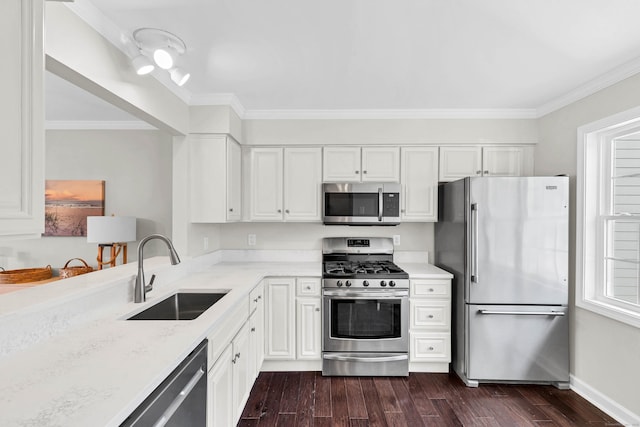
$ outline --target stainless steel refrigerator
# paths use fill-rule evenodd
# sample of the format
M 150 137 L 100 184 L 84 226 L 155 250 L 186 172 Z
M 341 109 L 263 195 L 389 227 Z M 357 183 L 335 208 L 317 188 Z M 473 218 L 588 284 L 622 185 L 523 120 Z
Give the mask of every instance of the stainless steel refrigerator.
M 471 177 L 439 185 L 439 214 L 435 229 L 435 264 L 453 274 L 453 328 L 452 367 L 468 386 L 477 386 L 482 382 L 506 382 L 551 383 L 560 388 L 569 388 L 568 281 L 568 215 L 569 193 L 567 177 Z

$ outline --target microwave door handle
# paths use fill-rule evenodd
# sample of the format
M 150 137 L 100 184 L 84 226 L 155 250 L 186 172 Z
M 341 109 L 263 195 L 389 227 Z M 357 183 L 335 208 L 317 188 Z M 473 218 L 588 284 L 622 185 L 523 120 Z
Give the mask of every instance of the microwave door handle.
M 383 210 L 383 188 L 379 186 L 378 191 L 379 204 L 378 209 L 378 221 L 381 222 L 382 222 Z

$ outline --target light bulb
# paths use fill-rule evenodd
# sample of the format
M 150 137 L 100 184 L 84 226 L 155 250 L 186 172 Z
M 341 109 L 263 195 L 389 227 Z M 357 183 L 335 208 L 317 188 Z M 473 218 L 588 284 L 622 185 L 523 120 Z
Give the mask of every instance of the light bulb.
M 132 59 L 132 64 L 135 70 L 138 75 L 145 75 L 150 73 L 156 68 L 147 57 L 143 55 L 139 55 Z
M 162 48 L 154 50 L 153 56 L 155 63 L 161 68 L 167 70 L 172 68 L 174 64 L 174 60 L 172 54 L 167 50 Z
M 171 70 L 170 71 L 170 76 L 173 82 L 179 86 L 183 86 L 189 79 L 190 77 L 190 73 L 186 72 L 183 70 L 179 68 L 175 68 Z

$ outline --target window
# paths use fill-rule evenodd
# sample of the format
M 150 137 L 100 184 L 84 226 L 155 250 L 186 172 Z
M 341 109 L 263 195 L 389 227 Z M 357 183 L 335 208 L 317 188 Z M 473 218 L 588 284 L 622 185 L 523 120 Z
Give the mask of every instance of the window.
M 640 328 L 640 109 L 635 109 L 580 128 L 578 134 L 577 221 L 576 258 L 576 305 L 600 313 Z

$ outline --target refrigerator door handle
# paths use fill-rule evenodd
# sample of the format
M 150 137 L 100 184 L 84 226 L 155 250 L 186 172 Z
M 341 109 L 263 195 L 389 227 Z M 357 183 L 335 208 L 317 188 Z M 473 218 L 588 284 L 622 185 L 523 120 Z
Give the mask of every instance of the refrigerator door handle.
M 478 240 L 479 236 L 478 225 L 478 207 L 476 202 L 471 205 L 471 228 L 472 226 L 471 235 L 472 240 L 471 245 L 471 282 L 478 283 Z
M 508 311 L 486 310 L 479 310 L 479 313 L 485 315 L 525 315 L 548 316 L 565 316 L 566 313 L 561 311 Z

